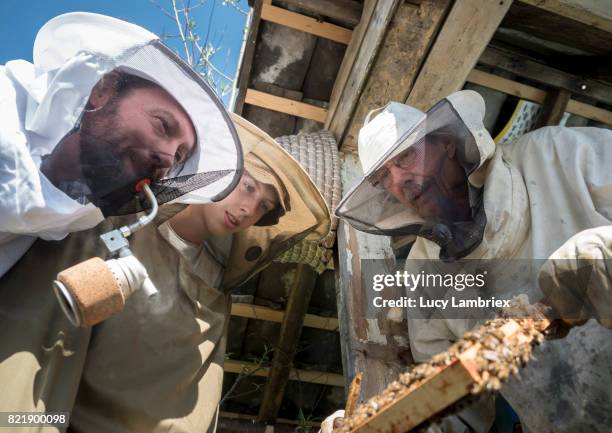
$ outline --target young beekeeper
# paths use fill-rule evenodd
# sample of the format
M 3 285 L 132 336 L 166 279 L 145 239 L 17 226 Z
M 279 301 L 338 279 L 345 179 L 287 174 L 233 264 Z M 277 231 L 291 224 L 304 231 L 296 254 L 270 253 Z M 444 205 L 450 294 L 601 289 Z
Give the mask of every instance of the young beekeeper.
M 29 249 L 37 237 L 49 240 L 63 239 L 68 233 L 94 227 L 107 216 L 135 213 L 147 207 L 138 191 L 140 181 L 149 181 L 159 203 L 177 200 L 184 202 L 220 200 L 233 189 L 241 175 L 242 157 L 236 131 L 222 105 L 203 79 L 161 42 L 157 36 L 138 26 L 106 16 L 87 13 L 70 13 L 53 18 L 41 28 L 34 43 L 32 63 L 22 60 L 10 61 L 0 68 L 0 212 L 0 277 Z
M 460 259 L 497 259 L 509 264 L 511 259 L 547 260 L 540 273 L 539 281 L 523 288 L 532 303 L 544 299 L 565 320 L 575 326 L 595 317 L 603 326 L 611 327 L 612 309 L 611 273 L 612 232 L 612 131 L 595 128 L 546 127 L 529 133 L 509 144 L 497 147 L 483 125 L 484 100 L 474 91 L 460 91 L 445 98 L 426 113 L 400 103 L 391 103 L 379 112 L 372 113 L 359 135 L 359 156 L 365 175 L 364 181 L 346 195 L 336 212 L 359 230 L 382 235 L 417 235 L 408 258 L 450 262 Z M 610 391 L 612 372 L 612 332 L 593 320 L 580 328 L 576 328 L 564 339 L 546 342 L 536 353 L 537 358 L 500 390 L 519 415 L 527 432 L 608 432 L 612 421 L 612 395 Z M 409 319 L 410 342 L 414 360 L 421 362 L 444 350 L 475 323 L 467 319 Z M 493 406 L 486 402 L 447 419 L 434 429 L 447 432 L 489 432 L 493 418 Z
M 70 431 L 110 433 L 126 432 L 211 432 L 215 430 L 218 404 L 221 397 L 226 336 L 230 310 L 229 289 L 238 286 L 270 263 L 275 257 L 301 240 L 319 240 L 328 233 L 330 226 L 329 211 L 321 195 L 301 166 L 270 137 L 243 119 L 234 115 L 233 120 L 244 147 L 245 171 L 238 185 L 226 199 L 214 203 L 164 206 L 153 224 L 148 225 L 131 237 L 131 248 L 146 268 L 159 293 L 151 299 L 140 291 L 129 296 L 123 311 L 92 328 L 76 328 L 66 319 L 49 286 L 58 271 L 96 254 L 104 254 L 96 236 L 128 217 L 111 217 L 95 229 L 72 234 L 60 242 L 38 241 L 0 282 L 0 381 L 3 391 L 0 396 L 0 411 L 70 412 Z M 39 431 L 23 427 L 22 432 Z

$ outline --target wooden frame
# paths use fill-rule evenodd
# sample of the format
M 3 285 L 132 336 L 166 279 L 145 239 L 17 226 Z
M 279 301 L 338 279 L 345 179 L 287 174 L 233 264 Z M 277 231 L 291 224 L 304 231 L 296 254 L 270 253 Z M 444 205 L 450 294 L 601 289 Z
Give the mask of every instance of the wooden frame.
M 261 19 L 292 28 L 323 38 L 347 45 L 351 41 L 352 31 L 348 29 L 328 23 L 320 22 L 313 18 L 290 11 L 270 4 L 264 3 L 262 7 L 261 15 Z
M 249 84 L 250 76 L 255 53 L 255 49 L 261 17 L 262 4 L 263 0 L 255 0 L 251 14 L 251 20 L 249 24 L 249 29 L 241 61 L 238 79 L 236 84 L 237 90 L 236 98 L 233 109 L 235 114 L 242 115 L 243 108 L 246 96 L 246 92 Z
M 259 320 L 263 320 L 281 323 L 285 317 L 286 311 L 282 310 L 277 310 L 267 307 L 250 304 L 238 303 L 233 303 L 231 309 L 231 316 L 241 317 Z M 310 314 L 306 314 L 304 318 L 304 326 L 329 331 L 338 331 L 338 319 L 335 317 L 326 317 Z
M 338 20 L 349 25 L 352 29 L 359 23 L 363 6 L 357 0 L 285 0 L 285 4 L 303 9 L 313 14 Z
M 544 64 L 526 56 L 518 54 L 498 46 L 489 46 L 484 52 L 477 63 L 509 72 L 520 77 L 526 78 L 537 83 L 550 87 L 565 89 L 575 94 L 583 95 L 601 102 L 609 104 L 612 99 L 612 86 L 595 80 L 568 73 Z
M 474 67 L 511 5 L 511 1 L 460 0 L 455 2 L 448 15 L 433 46 L 428 54 L 421 70 L 407 99 L 408 104 L 425 111 L 438 101 L 450 94 L 461 89 L 467 76 Z
M 278 340 L 274 348 L 273 358 L 258 415 L 258 420 L 266 422 L 274 422 L 280 409 L 286 386 L 290 377 L 293 360 L 300 338 L 305 315 L 313 292 L 317 277 L 317 273 L 307 264 L 298 264 L 295 269 L 295 274 L 288 289 L 289 295 L 286 313 L 282 322 Z
M 530 86 L 475 69 L 468 76 L 466 81 L 500 91 L 504 93 L 541 104 L 545 102 L 547 93 L 546 91 Z M 612 125 L 612 112 L 594 106 L 570 99 L 567 105 L 567 112 L 604 123 Z
M 480 348 L 478 343 L 456 356 L 458 357 L 449 365 L 441 367 L 436 373 L 415 387 L 410 387 L 404 391 L 391 403 L 353 429 L 350 433 L 375 433 L 384 431 L 407 432 L 463 398 L 469 396 L 473 385 L 481 385 L 483 381 L 475 365 L 475 360 Z M 506 338 L 517 344 L 529 341 L 525 335 L 521 334 L 521 327 L 517 322 L 510 320 L 499 329 Z M 541 329 L 545 329 L 548 325 L 549 321 L 542 321 Z
M 343 375 L 333 373 L 317 371 L 307 370 L 292 369 L 289 376 L 289 380 L 326 385 L 341 387 L 344 387 L 344 379 Z M 224 372 L 233 373 L 237 374 L 244 373 L 248 374 L 252 371 L 254 376 L 264 377 L 268 377 L 270 370 L 268 366 L 255 371 L 257 368 L 257 364 L 249 362 L 234 360 L 225 360 L 224 365 Z
M 252 89 L 247 89 L 246 94 L 245 103 L 307 119 L 314 120 L 323 123 L 327 116 L 327 109 L 313 105 L 274 95 Z
M 368 74 L 382 42 L 388 25 L 391 20 L 400 0 L 365 0 L 360 24 L 354 30 L 355 35 L 347 49 L 334 86 L 330 100 L 329 115 L 325 123 L 325 128 L 331 131 L 339 144 L 342 142 L 345 132 L 367 78 Z
M 592 1 L 590 5 L 583 1 L 581 2 L 574 0 L 519 0 L 523 3 L 529 4 L 556 14 L 561 15 L 579 22 L 592 26 L 612 34 L 612 20 L 609 14 L 605 15 L 603 10 L 598 10 Z M 605 5 L 605 2 L 601 2 L 602 6 Z M 608 7 L 610 6 L 608 2 Z

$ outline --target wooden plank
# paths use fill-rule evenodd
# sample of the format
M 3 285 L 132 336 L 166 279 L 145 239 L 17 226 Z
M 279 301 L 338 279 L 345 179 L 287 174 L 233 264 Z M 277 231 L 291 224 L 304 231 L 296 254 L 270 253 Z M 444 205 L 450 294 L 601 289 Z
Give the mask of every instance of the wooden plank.
M 231 315 L 234 316 L 259 320 L 263 320 L 281 323 L 285 315 L 285 310 L 277 310 L 267 307 L 257 305 L 240 303 L 233 303 L 231 309 Z M 330 331 L 338 331 L 338 319 L 334 317 L 326 317 L 310 314 L 306 314 L 304 318 L 304 326 L 319 329 Z
M 600 29 L 555 13 L 550 13 L 536 6 L 517 1 L 512 6 L 501 24 L 502 27 L 522 32 L 534 37 L 568 47 L 580 50 L 587 53 L 605 56 L 612 56 L 612 33 Z M 561 52 L 572 52 L 566 49 L 560 48 Z
M 261 14 L 261 18 L 265 20 L 292 28 L 343 44 L 348 45 L 351 39 L 352 31 L 348 29 L 328 23 L 320 22 L 313 18 L 303 15 L 269 4 L 263 4 Z
M 233 110 L 237 115 L 242 115 L 243 108 L 248 86 L 249 86 L 250 77 L 255 51 L 255 49 L 261 16 L 262 0 L 255 0 L 251 13 L 251 20 L 249 26 L 249 32 L 244 50 L 237 84 L 238 91 L 234 105 Z
M 245 414 L 221 410 L 219 413 L 219 417 L 230 419 L 234 419 L 247 420 L 253 423 L 256 421 L 256 416 Z M 277 423 L 292 425 L 299 425 L 315 427 L 319 427 L 321 423 L 311 421 L 303 420 L 295 420 L 282 418 L 278 418 Z
M 282 323 L 278 342 L 274 349 L 274 356 L 262 398 L 258 416 L 259 421 L 270 423 L 274 423 L 276 419 L 283 400 L 285 390 L 290 374 L 294 355 L 299 343 L 305 316 L 317 278 L 317 274 L 309 265 L 299 264 L 295 267 L 295 273 L 289 289 L 289 297 L 284 318 Z
M 583 117 L 607 124 L 612 126 L 612 111 L 607 110 L 587 104 L 574 100 L 570 100 L 567 107 L 567 112 L 579 115 Z
M 563 16 L 590 26 L 592 26 L 612 34 L 612 10 L 610 2 L 594 0 L 519 0 L 523 3 L 526 3 L 541 9 Z
M 509 8 L 512 0 L 497 1 L 463 0 L 455 2 L 432 48 L 407 100 L 408 104 L 423 110 L 427 110 L 439 100 L 456 91 L 461 89 L 468 75 L 475 65 Z
M 355 30 L 357 41 L 349 45 L 335 84 L 330 101 L 330 114 L 326 121 L 326 128 L 332 132 L 340 146 L 345 132 L 351 118 L 373 62 L 377 54 L 388 25 L 396 10 L 399 0 L 366 0 L 362 20 Z
M 488 46 L 477 63 L 500 69 L 545 85 L 568 90 L 575 94 L 580 94 L 605 103 L 612 101 L 612 86 L 587 78 L 568 73 L 560 70 L 540 63 L 523 55 L 499 47 Z
M 329 123 L 333 117 L 337 107 L 340 96 L 342 93 L 347 81 L 354 62 L 364 37 L 373 13 L 377 0 L 365 0 L 364 6 L 359 24 L 354 28 L 352 37 L 344 56 L 333 87 L 330 99 L 329 106 L 328 116 L 326 120 L 325 128 L 329 130 Z
M 543 110 L 539 117 L 535 129 L 546 126 L 558 126 L 566 110 L 572 93 L 564 89 L 553 89 L 548 92 L 543 105 Z
M 499 76 L 475 69 L 467 76 L 467 81 L 500 91 L 507 94 L 515 96 L 519 98 L 543 104 L 546 97 L 546 92 L 540 89 L 510 80 Z
M 318 15 L 334 19 L 343 23 L 347 23 L 353 29 L 359 22 L 362 10 L 362 4 L 354 0 L 283 0 L 283 3 L 316 15 Z
M 424 0 L 418 5 L 404 2 L 399 5 L 389 25 L 378 54 L 371 68 L 365 85 L 349 123 L 342 145 L 342 150 L 347 152 L 356 151 L 358 134 L 369 111 L 384 106 L 390 101 L 405 101 L 409 93 L 428 52 L 444 20 L 452 1 L 448 0 Z
M 543 104 L 546 98 L 546 92 L 540 89 L 500 77 L 481 71 L 475 69 L 469 75 L 467 81 L 487 87 L 527 100 Z M 600 122 L 607 124 L 612 125 L 612 112 L 610 111 L 574 100 L 570 100 L 567 106 L 567 112 Z
M 391 249 L 389 237 L 372 235 L 357 231 L 340 220 L 337 234 L 338 238 L 338 265 L 336 269 L 337 274 L 338 312 L 344 373 L 347 387 L 357 372 L 363 372 L 361 391 L 362 397 L 368 397 L 378 393 L 404 369 L 405 365 L 410 363 L 408 342 L 405 338 L 407 331 L 406 321 L 400 316 L 399 321 L 389 320 L 389 308 L 374 308 L 373 301 L 374 296 L 383 296 L 388 299 L 398 298 L 402 294 L 392 288 L 379 293 L 371 290 L 371 280 L 374 274 L 394 273 L 396 268 L 395 258 Z M 344 191 L 348 191 L 363 176 L 357 157 L 353 154 L 343 154 L 341 177 Z
M 289 378 L 290 380 L 311 383 L 341 387 L 344 387 L 344 377 L 339 374 L 325 372 L 319 371 L 292 369 Z M 224 360 L 224 371 L 229 373 L 242 374 L 248 374 L 252 371 L 252 375 L 260 377 L 267 377 L 269 374 L 269 368 L 265 367 L 255 371 L 257 364 L 245 361 L 229 360 Z
M 324 122 L 327 115 L 327 110 L 317 106 L 273 95 L 252 89 L 247 89 L 246 94 L 245 103 L 296 116 L 321 122 Z

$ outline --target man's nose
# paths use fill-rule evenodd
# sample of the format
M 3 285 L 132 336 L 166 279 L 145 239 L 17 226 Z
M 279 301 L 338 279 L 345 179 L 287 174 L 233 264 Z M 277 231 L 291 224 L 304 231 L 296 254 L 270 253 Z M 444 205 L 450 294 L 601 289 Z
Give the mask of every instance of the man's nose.
M 180 146 L 180 140 L 173 138 L 161 141 L 160 141 L 153 152 L 155 161 L 158 168 L 169 169 L 175 164 L 175 156 Z
M 405 200 L 404 195 L 405 195 L 404 188 L 410 183 L 414 182 L 414 175 L 408 170 L 393 165 L 388 167 L 389 173 L 389 186 L 385 189 L 390 193 L 401 201 Z
M 170 154 L 163 152 L 155 152 L 150 155 L 156 168 L 167 169 L 171 168 L 174 163 L 174 154 Z

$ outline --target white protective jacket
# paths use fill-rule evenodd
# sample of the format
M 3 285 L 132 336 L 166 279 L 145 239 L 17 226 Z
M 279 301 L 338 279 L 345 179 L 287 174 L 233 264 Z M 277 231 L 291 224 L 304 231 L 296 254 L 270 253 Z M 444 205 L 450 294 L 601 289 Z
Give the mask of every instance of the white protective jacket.
M 196 148 L 183 169 L 191 174 L 226 170 L 229 174 L 195 191 L 191 191 L 176 201 L 188 203 L 203 203 L 222 198 L 231 191 L 241 175 L 242 156 L 236 131 L 219 100 L 199 77 L 152 33 L 138 26 L 106 16 L 87 13 L 70 13 L 53 18 L 39 30 L 33 48 L 33 63 L 22 60 L 10 61 L 0 68 L 0 215 L 0 277 L 24 254 L 38 236 L 49 241 L 61 239 L 69 233 L 93 227 L 103 220 L 102 212 L 92 204 L 80 204 L 55 187 L 39 170 L 42 157 L 50 153 L 65 135 L 75 127 L 88 100 L 91 89 L 105 73 L 117 68 L 153 81 L 170 93 L 183 107 L 192 120 L 197 136 Z
M 570 238 L 583 230 L 592 229 L 601 231 L 602 247 L 609 249 L 612 239 L 608 239 L 612 222 L 612 131 L 594 128 L 546 127 L 527 134 L 512 143 L 496 148 L 489 136 L 477 140 L 483 163 L 470 180 L 474 184 L 484 184 L 484 209 L 487 221 L 482 242 L 466 259 L 547 259 Z M 526 431 L 542 433 L 609 432 L 612 420 L 612 332 L 591 319 L 585 326 L 575 329 L 564 339 L 546 342 L 535 351 L 536 360 L 532 361 L 504 386 L 501 392 L 517 412 Z M 410 342 L 415 361 L 420 362 L 445 349 L 477 323 L 467 319 L 413 319 L 409 321 Z M 488 431 L 493 418 L 490 404 L 487 409 L 474 408 L 454 417 L 449 417 L 440 429 L 447 432 Z M 418 237 L 409 255 L 409 259 L 439 259 L 440 247 L 430 241 Z M 531 302 L 537 302 L 544 297 L 539 288 L 533 285 L 524 288 Z M 458 107 L 458 111 L 465 110 L 485 113 L 483 107 Z

